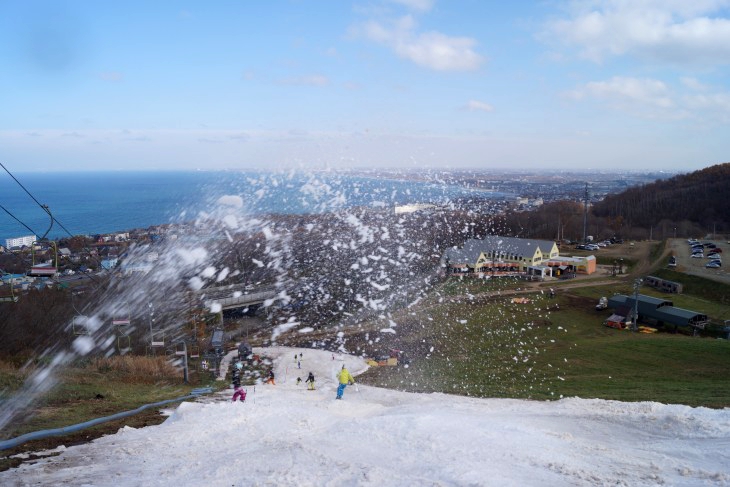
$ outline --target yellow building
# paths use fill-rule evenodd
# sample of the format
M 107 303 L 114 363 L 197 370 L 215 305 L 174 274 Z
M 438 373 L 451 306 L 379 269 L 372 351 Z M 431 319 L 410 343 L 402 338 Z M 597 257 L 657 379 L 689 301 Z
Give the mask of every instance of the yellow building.
M 456 248 L 448 249 L 442 259 L 442 264 L 450 272 L 458 273 L 506 271 L 511 272 L 526 272 L 528 267 L 540 265 L 548 260 L 558 257 L 559 251 L 557 244 L 553 241 L 496 236 L 488 236 L 483 239 L 473 239 L 467 240 L 461 249 Z

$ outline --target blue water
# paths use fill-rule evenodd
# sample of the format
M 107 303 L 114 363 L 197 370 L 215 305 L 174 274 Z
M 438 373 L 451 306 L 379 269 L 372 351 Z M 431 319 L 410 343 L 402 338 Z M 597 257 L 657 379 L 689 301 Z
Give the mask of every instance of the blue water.
M 222 172 L 87 172 L 83 173 L 13 173 L 16 177 L 40 203 L 48 206 L 53 215 L 64 227 L 54 224 L 46 237 L 53 238 L 69 236 L 65 230 L 74 235 L 90 235 L 122 231 L 179 221 L 191 220 L 202 211 L 211 211 L 221 195 L 236 195 L 243 198 L 245 210 L 253 214 L 270 213 L 315 213 L 355 206 L 391 207 L 396 204 L 415 203 L 448 203 L 451 199 L 474 196 L 500 198 L 505 195 L 494 193 L 480 193 L 464 188 L 440 183 L 404 181 L 325 174 L 269 174 Z M 49 229 L 50 218 L 26 192 L 5 172 L 0 172 L 0 204 L 40 237 Z M 8 238 L 30 235 L 30 231 L 0 208 L 0 245 Z

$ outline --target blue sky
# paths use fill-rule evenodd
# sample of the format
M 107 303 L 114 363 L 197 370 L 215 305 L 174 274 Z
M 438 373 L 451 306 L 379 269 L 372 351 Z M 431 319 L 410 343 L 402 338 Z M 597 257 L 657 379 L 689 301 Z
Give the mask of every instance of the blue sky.
M 97 2 L 93 1 L 0 1 L 0 158 L 11 170 L 328 168 L 357 167 L 689 171 L 730 160 L 730 0 L 596 0 L 575 2 L 463 0 L 342 0 Z

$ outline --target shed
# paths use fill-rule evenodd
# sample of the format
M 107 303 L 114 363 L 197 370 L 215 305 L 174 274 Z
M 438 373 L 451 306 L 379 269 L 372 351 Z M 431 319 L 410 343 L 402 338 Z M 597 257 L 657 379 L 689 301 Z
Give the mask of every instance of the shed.
M 673 305 L 673 302 L 663 299 L 640 294 L 638 296 L 638 313 L 642 316 L 648 316 L 653 318 L 656 311 L 660 308 Z M 614 295 L 608 299 L 608 307 L 615 309 L 626 307 L 632 310 L 634 309 L 635 301 L 634 296 Z
M 656 315 L 651 317 L 664 323 L 680 326 L 690 326 L 703 329 L 707 321 L 707 315 L 684 309 L 670 306 L 656 310 Z

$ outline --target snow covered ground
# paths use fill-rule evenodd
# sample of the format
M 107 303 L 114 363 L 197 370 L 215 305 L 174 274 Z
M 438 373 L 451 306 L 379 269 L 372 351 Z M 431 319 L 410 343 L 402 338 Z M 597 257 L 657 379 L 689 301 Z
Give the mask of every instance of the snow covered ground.
M 470 398 L 440 394 L 412 394 L 364 386 L 346 388 L 343 401 L 335 401 L 335 375 L 344 361 L 354 375 L 367 367 L 359 358 L 306 349 L 272 348 L 265 352 L 274 359 L 277 384 L 249 387 L 246 403 L 231 403 L 229 392 L 204 401 L 182 403 L 162 425 L 140 429 L 124 428 L 116 434 L 65 450 L 59 455 L 0 474 L 0 485 L 229 486 L 267 485 L 276 486 L 392 486 L 455 485 L 528 486 L 585 485 L 638 486 L 644 485 L 711 486 L 730 485 L 730 409 L 719 410 L 653 403 L 627 403 L 598 400 L 566 399 L 553 402 Z M 315 374 L 318 389 L 310 391 L 295 382 L 298 375 L 304 380 L 310 369 Z M 303 353 L 301 370 L 297 369 L 294 354 Z

